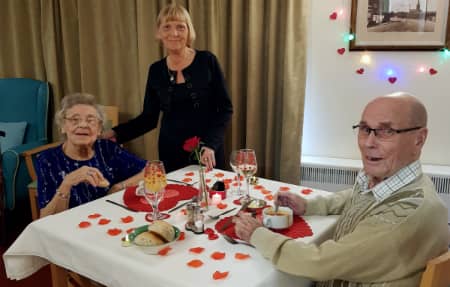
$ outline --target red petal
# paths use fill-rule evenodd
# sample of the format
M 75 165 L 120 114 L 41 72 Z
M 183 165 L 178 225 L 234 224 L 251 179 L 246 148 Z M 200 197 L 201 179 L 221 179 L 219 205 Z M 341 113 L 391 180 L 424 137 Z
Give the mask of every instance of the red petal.
M 186 264 L 189 266 L 195 268 L 197 268 L 203 265 L 203 262 L 201 260 L 195 259 L 190 261 Z
M 250 255 L 248 254 L 241 253 L 237 252 L 239 253 L 235 253 L 235 259 L 242 260 L 244 260 L 250 258 Z
M 261 185 L 256 185 L 255 184 L 254 189 L 258 190 L 263 189 L 265 188 Z
M 223 252 L 215 252 L 211 254 L 211 258 L 215 260 L 221 260 L 225 258 L 226 254 Z
M 130 228 L 126 230 L 126 233 L 129 234 L 133 232 L 134 230 L 134 228 Z
M 220 178 L 224 177 L 224 173 L 219 172 L 214 175 L 214 176 L 218 178 Z
M 180 238 L 179 236 L 178 241 L 181 241 L 185 239 L 185 232 L 180 232 Z
M 208 227 L 208 229 L 207 227 L 204 231 L 204 233 L 209 235 L 210 234 L 214 234 L 215 232 L 213 229 Z
M 129 223 L 133 221 L 135 219 L 131 216 L 125 216 L 127 217 L 122 217 L 121 219 L 123 223 Z
M 215 240 L 219 238 L 219 236 L 218 235 L 214 233 L 215 234 L 208 234 L 208 239 L 211 240 Z
M 265 195 L 272 193 L 271 192 L 271 191 L 265 189 L 260 192 Z
M 279 188 L 279 191 L 289 191 L 290 189 L 290 187 L 284 186 L 283 186 Z
M 229 273 L 228 271 L 225 272 L 215 271 L 213 275 L 213 279 L 216 280 L 223 279 L 227 277 Z
M 190 248 L 189 250 L 190 252 L 198 254 L 202 253 L 205 249 L 206 248 L 200 247 L 193 247 L 195 248 Z
M 311 189 L 303 189 L 302 188 L 301 193 L 307 195 L 313 192 L 313 190 Z
M 217 204 L 217 208 L 219 209 L 223 209 L 227 208 L 227 204 L 225 203 L 220 202 L 220 203 Z
M 114 228 L 112 229 L 108 229 L 107 233 L 112 236 L 116 236 L 122 233 L 122 230 L 118 228 Z
M 225 184 L 229 183 L 228 184 L 232 183 L 233 180 L 231 179 L 225 179 L 223 180 Z
M 265 198 L 265 199 L 269 201 L 273 200 L 273 195 L 269 194 L 270 195 L 266 195 Z
M 95 219 L 101 217 L 101 214 L 97 213 L 93 213 L 95 214 L 91 214 L 87 217 L 90 219 Z
M 185 173 L 185 176 L 194 176 L 195 173 L 193 172 L 189 172 Z
M 83 221 L 81 222 L 77 225 L 81 228 L 87 228 L 87 227 L 91 226 L 91 223 L 86 221 Z
M 192 181 L 192 178 L 186 178 L 182 179 L 182 181 L 187 183 Z
M 168 247 L 162 248 L 162 249 L 158 251 L 158 255 L 162 256 L 166 256 L 168 253 L 172 248 L 170 246 L 166 246 Z
M 209 179 L 206 179 L 205 182 L 207 183 L 209 183 L 213 180 Z
M 100 225 L 105 225 L 110 223 L 111 221 L 111 220 L 104 218 L 103 218 L 99 220 L 98 223 Z

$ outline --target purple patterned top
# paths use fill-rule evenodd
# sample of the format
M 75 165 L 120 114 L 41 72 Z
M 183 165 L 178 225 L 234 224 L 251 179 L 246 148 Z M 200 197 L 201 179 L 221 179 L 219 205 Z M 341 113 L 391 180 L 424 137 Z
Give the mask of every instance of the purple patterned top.
M 35 166 L 36 164 L 38 198 L 39 208 L 45 207 L 54 196 L 57 189 L 63 181 L 65 175 L 85 165 L 99 169 L 105 178 L 110 182 L 111 186 L 128 178 L 138 173 L 145 167 L 146 161 L 128 152 L 115 143 L 109 140 L 99 139 L 94 144 L 95 155 L 90 159 L 83 161 L 73 160 L 65 155 L 61 145 L 44 151 L 37 155 Z M 95 187 L 87 183 L 80 183 L 72 187 L 70 195 L 69 208 L 71 208 L 102 197 L 107 194 L 108 188 Z

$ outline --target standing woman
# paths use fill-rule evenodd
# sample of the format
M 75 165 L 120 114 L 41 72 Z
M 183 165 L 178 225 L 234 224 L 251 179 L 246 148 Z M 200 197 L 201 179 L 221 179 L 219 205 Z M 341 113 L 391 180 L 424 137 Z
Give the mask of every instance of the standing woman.
M 214 167 L 224 168 L 224 135 L 226 126 L 232 115 L 232 104 L 225 85 L 224 77 L 217 59 L 211 52 L 197 50 L 190 48 L 195 38 L 195 33 L 190 16 L 186 9 L 178 4 L 172 3 L 162 9 L 158 15 L 156 36 L 161 42 L 167 53 L 166 57 L 152 64 L 149 69 L 143 111 L 139 116 L 104 133 L 103 138 L 116 138 L 119 143 L 131 140 L 157 127 L 160 112 L 163 112 L 158 144 L 159 158 L 163 161 L 167 171 L 172 171 L 193 163 L 189 153 L 185 152 L 182 147 L 185 140 L 194 136 L 200 137 L 203 143 L 201 161 L 210 169 Z

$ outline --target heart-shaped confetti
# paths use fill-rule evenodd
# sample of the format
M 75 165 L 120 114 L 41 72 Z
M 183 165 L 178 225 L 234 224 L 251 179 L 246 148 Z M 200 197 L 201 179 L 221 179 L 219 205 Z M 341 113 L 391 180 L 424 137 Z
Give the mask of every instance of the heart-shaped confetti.
M 338 15 L 337 12 L 334 12 L 330 14 L 329 17 L 330 20 L 336 20 Z
M 394 84 L 397 80 L 397 78 L 395 77 L 389 77 L 388 80 L 391 84 Z
M 190 267 L 195 268 L 201 267 L 203 264 L 203 262 L 202 261 L 198 259 L 195 259 L 190 261 L 186 264 Z
M 429 71 L 430 75 L 434 75 L 438 73 L 438 71 L 433 68 L 430 68 Z
M 212 253 L 210 257 L 215 260 L 221 260 L 225 258 L 226 254 L 224 252 L 220 252 L 216 251 L 217 252 Z
M 235 253 L 235 259 L 242 260 L 244 260 L 250 258 L 250 255 L 248 254 L 241 253 L 237 252 L 239 253 Z
M 337 53 L 341 55 L 343 55 L 345 52 L 346 51 L 345 48 L 339 48 L 338 50 L 337 48 Z
M 171 250 L 173 249 L 169 246 L 168 246 L 166 247 L 165 247 L 160 250 L 159 250 L 157 254 L 161 256 L 166 256 L 170 250 Z
M 359 68 L 361 69 L 357 69 L 356 72 L 358 74 L 363 74 L 364 72 L 364 68 Z
M 224 272 L 216 271 L 213 274 L 213 278 L 214 280 L 218 280 L 223 279 L 227 277 L 229 273 L 228 271 Z

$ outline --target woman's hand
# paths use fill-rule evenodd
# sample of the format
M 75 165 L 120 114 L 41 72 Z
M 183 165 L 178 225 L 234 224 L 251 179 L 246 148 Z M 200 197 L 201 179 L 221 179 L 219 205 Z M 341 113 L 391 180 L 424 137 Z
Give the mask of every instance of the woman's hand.
M 282 191 L 276 194 L 274 198 L 274 202 L 277 203 L 281 206 L 286 206 L 292 209 L 294 214 L 297 215 L 303 215 L 306 211 L 306 200 L 301 197 L 297 195 L 290 192 Z
M 71 187 L 80 183 L 83 182 L 89 183 L 91 185 L 96 187 L 100 185 L 101 182 L 106 180 L 103 175 L 97 168 L 93 167 L 85 166 L 83 166 L 79 168 L 70 173 L 65 176 L 63 181 L 60 186 L 67 186 Z
M 100 135 L 100 138 L 104 139 L 108 139 L 115 142 L 116 140 L 116 134 L 114 130 L 110 129 L 105 131 Z
M 235 231 L 237 236 L 241 239 L 248 242 L 250 241 L 251 236 L 256 228 L 264 226 L 263 225 L 263 224 L 252 216 L 250 213 L 240 212 L 238 217 L 234 217 L 233 220 L 235 224 Z
M 201 163 L 205 165 L 208 171 L 214 168 L 216 164 L 215 155 L 215 153 L 213 149 L 206 147 L 202 147 L 201 152 Z

